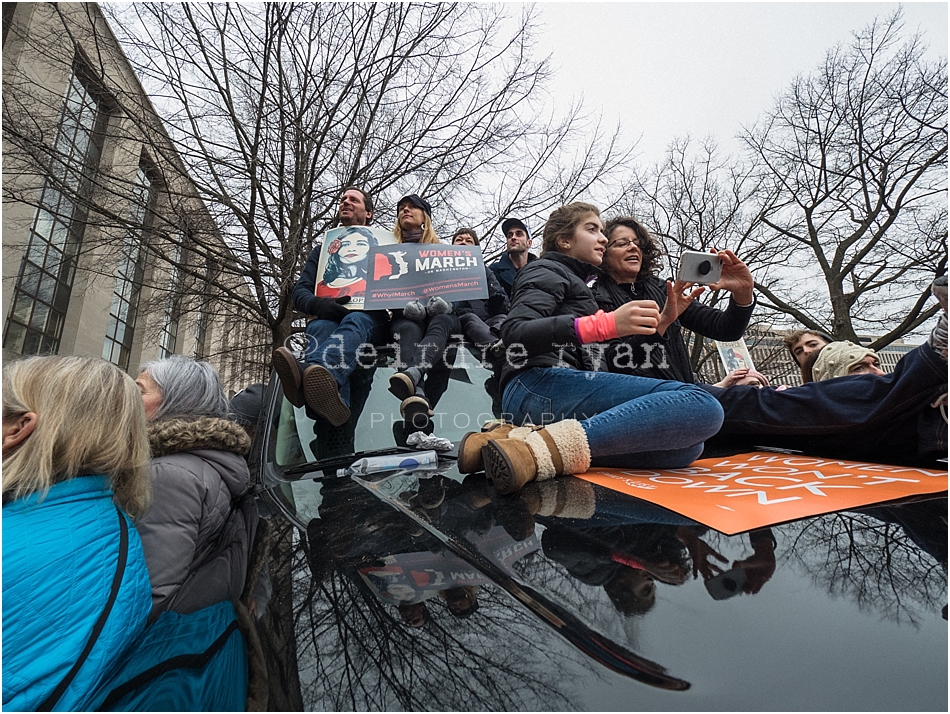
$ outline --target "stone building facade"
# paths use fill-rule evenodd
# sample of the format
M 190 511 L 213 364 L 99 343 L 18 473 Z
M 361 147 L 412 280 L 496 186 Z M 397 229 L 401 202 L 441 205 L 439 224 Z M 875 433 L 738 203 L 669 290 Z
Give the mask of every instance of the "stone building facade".
M 218 368 L 226 385 L 234 390 L 265 377 L 269 337 L 241 320 L 240 301 L 253 299 L 211 215 L 195 191 L 182 162 L 98 6 L 93 3 L 3 3 L 3 359 L 30 354 L 74 354 L 104 357 L 133 374 L 147 361 L 176 353 L 208 360 Z M 200 240 L 202 251 L 192 249 Z

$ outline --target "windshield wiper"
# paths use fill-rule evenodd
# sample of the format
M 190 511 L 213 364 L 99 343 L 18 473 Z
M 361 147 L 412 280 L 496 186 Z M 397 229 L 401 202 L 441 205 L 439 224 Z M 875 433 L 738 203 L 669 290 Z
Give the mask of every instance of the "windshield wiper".
M 284 472 L 286 476 L 294 476 L 306 474 L 316 471 L 330 471 L 324 475 L 314 477 L 314 481 L 323 478 L 336 478 L 337 470 L 349 467 L 357 460 L 368 457 L 408 453 L 417 453 L 417 450 L 407 447 L 396 446 L 380 449 L 375 449 L 341 455 L 302 464 L 289 468 Z

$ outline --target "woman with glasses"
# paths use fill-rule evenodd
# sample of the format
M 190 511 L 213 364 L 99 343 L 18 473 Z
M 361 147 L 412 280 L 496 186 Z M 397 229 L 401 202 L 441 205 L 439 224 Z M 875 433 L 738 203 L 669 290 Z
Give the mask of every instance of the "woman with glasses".
M 608 372 L 602 358 L 604 343 L 624 336 L 653 334 L 661 318 L 657 304 L 651 301 L 628 302 L 609 312 L 599 310 L 588 282 L 602 262 L 607 241 L 597 206 L 577 201 L 554 210 L 543 228 L 543 256 L 519 271 L 508 318 L 501 328 L 507 359 L 502 371 L 503 410 L 510 423 L 485 432 L 468 434 L 459 445 L 458 469 L 465 474 L 483 469 L 498 491 L 510 494 L 531 481 L 584 472 L 592 465 L 638 468 L 680 468 L 688 465 L 703 451 L 703 442 L 719 430 L 723 415 L 717 400 L 695 385 Z
M 687 348 L 681 332 L 682 327 L 713 340 L 732 341 L 740 339 L 746 330 L 754 308 L 753 278 L 747 266 L 730 250 L 718 251 L 723 266 L 721 280 L 708 286 L 712 290 L 725 290 L 731 294 L 725 311 L 713 308 L 696 301 L 706 288 L 693 288 L 693 283 L 664 281 L 656 276 L 662 267 L 659 246 L 644 226 L 631 217 L 617 217 L 606 222 L 605 231 L 608 241 L 594 293 L 597 303 L 603 310 L 610 312 L 631 301 L 652 300 L 661 308 L 661 317 L 655 333 L 631 335 L 612 345 L 607 354 L 609 369 L 616 372 L 691 383 L 697 382 L 691 367 Z

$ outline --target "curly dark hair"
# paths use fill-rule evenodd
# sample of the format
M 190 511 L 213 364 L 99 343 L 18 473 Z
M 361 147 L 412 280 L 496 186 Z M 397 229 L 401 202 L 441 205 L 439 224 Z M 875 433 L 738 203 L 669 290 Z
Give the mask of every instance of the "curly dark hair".
M 610 244 L 612 232 L 619 226 L 625 226 L 634 231 L 637 237 L 637 242 L 642 254 L 642 265 L 637 277 L 638 282 L 649 277 L 657 277 L 663 266 L 661 258 L 663 250 L 653 235 L 640 223 L 631 216 L 618 216 L 607 221 L 604 232 L 608 240 L 608 248 Z

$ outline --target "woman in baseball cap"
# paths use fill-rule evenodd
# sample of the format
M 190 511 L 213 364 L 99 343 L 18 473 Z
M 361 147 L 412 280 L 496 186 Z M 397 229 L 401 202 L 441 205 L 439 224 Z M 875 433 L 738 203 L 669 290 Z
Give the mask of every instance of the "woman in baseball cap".
M 392 334 L 398 341 L 403 364 L 390 380 L 389 391 L 401 401 L 400 411 L 406 426 L 406 433 L 428 429 L 432 405 L 425 389 L 426 376 L 431 368 L 440 364 L 450 335 L 461 333 L 461 324 L 450 303 L 435 294 L 423 303 L 417 300 L 410 301 L 404 310 L 394 316 L 391 324 Z M 397 205 L 397 222 L 393 232 L 400 243 L 440 243 L 432 225 L 430 203 L 415 194 L 409 194 L 400 199 Z

